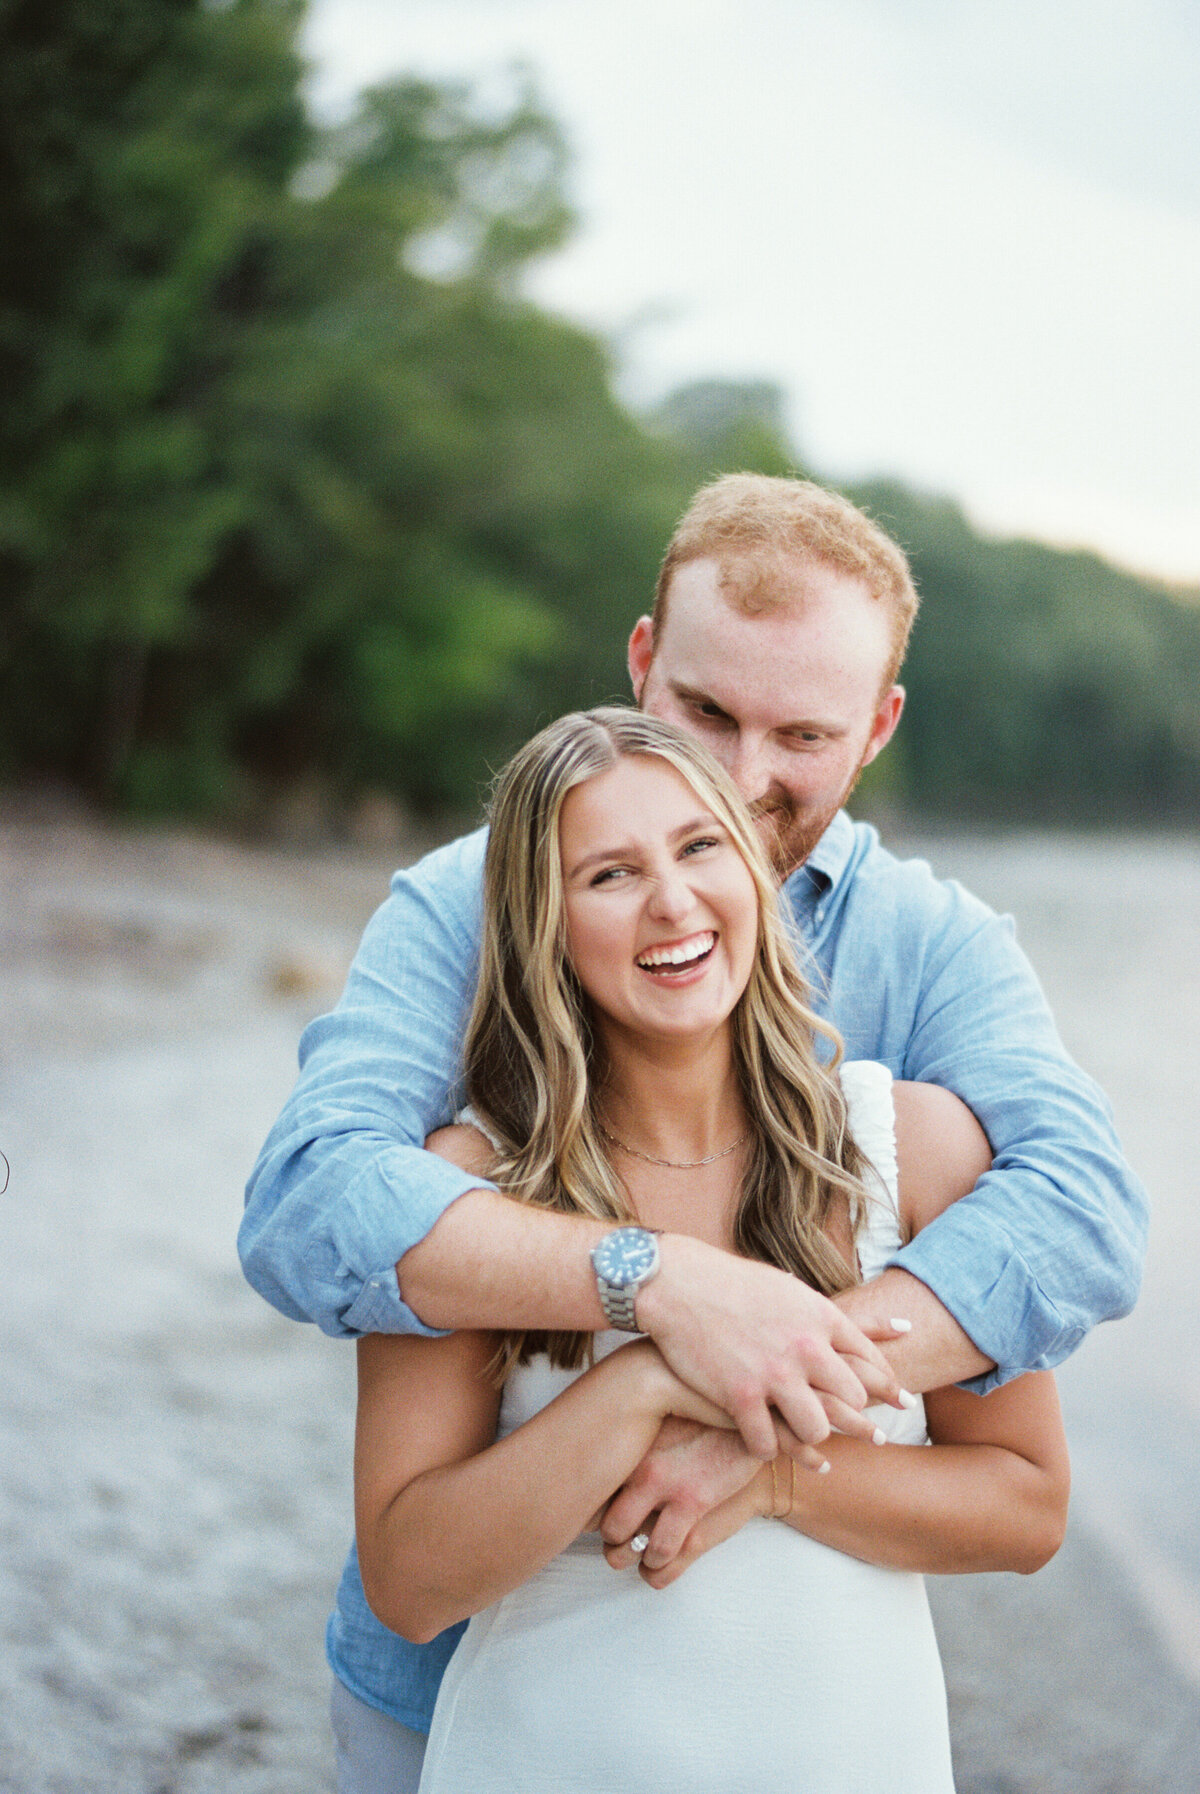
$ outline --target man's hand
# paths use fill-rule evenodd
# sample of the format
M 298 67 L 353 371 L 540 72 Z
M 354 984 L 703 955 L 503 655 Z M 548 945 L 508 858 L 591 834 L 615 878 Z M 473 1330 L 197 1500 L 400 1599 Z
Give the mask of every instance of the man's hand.
M 720 1251 L 688 1236 L 668 1234 L 660 1241 L 661 1269 L 637 1297 L 637 1318 L 679 1378 L 731 1416 L 751 1457 L 768 1461 L 780 1450 L 819 1445 L 834 1426 L 853 1437 L 873 1438 L 875 1427 L 861 1412 L 871 1402 L 901 1403 L 900 1385 L 878 1346 L 833 1303 L 782 1270 Z M 880 1338 L 891 1338 L 904 1329 L 874 1328 Z

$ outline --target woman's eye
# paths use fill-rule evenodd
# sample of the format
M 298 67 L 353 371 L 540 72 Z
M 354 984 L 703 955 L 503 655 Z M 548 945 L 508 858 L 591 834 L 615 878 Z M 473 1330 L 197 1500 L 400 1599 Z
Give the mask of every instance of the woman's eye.
M 616 881 L 626 876 L 627 869 L 622 867 L 610 867 L 602 870 L 595 875 L 591 881 L 592 888 Z
M 694 854 L 701 851 L 719 846 L 721 841 L 714 837 L 701 837 L 689 843 L 683 850 L 685 854 Z

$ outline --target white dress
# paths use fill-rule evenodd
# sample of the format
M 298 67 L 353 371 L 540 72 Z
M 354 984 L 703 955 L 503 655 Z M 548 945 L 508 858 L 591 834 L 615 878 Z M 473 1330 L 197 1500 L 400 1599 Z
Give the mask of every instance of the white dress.
M 799 1534 L 780 1521 L 755 1519 L 661 1592 L 607 1566 L 597 1534 L 584 1535 L 523 1585 L 471 1619 L 440 1686 L 419 1794 L 953 1794 L 943 1678 L 922 1576 L 868 1565 Z M 899 1241 L 891 1074 L 882 1066 L 858 1062 L 841 1072 L 855 1137 L 880 1176 L 857 1240 L 864 1278 L 877 1274 Z M 543 1356 L 515 1370 L 505 1386 L 498 1432 L 503 1436 L 537 1412 L 579 1373 L 557 1370 Z M 899 1448 L 925 1444 L 924 1411 L 878 1407 L 872 1414 Z M 599 1334 L 598 1354 L 627 1343 L 627 1334 Z

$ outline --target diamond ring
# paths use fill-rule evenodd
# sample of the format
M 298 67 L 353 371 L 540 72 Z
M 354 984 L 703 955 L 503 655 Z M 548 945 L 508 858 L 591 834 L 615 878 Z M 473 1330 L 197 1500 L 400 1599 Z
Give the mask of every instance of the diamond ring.
M 641 1554 L 645 1552 L 650 1542 L 649 1535 L 644 1532 L 639 1532 L 630 1541 L 630 1549 L 637 1554 Z

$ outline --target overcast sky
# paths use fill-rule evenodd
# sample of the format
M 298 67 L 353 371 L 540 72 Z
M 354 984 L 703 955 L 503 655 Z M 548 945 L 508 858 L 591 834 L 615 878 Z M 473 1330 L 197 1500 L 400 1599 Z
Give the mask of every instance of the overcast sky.
M 1200 584 L 1200 7 L 1195 0 L 656 0 L 313 0 L 307 39 L 318 105 L 336 111 L 359 86 L 404 71 L 486 77 L 524 58 L 575 147 L 572 196 L 582 218 L 576 238 L 529 281 L 534 297 L 616 338 L 628 397 L 649 400 L 682 380 L 711 376 L 772 379 L 784 388 L 801 452 L 831 478 L 886 472 L 958 497 L 984 526 L 1091 545 L 1136 567 Z

